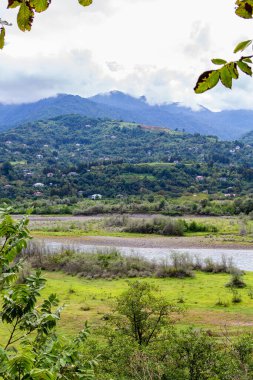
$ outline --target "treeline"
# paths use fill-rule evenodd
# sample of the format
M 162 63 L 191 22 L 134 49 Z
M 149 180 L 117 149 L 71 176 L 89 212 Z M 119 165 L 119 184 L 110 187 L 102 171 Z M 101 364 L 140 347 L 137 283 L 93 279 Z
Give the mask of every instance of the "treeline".
M 28 208 L 32 207 L 32 214 L 58 214 L 81 215 L 114 214 L 159 214 L 171 216 L 196 215 L 217 216 L 226 215 L 230 216 L 235 215 L 245 214 L 252 218 L 253 216 L 253 199 L 250 195 L 238 198 L 233 198 L 229 200 L 222 199 L 218 200 L 211 196 L 207 196 L 198 198 L 190 197 L 177 198 L 171 199 L 163 196 L 145 195 L 147 196 L 126 197 L 113 199 L 95 200 L 88 199 L 82 200 L 77 197 L 53 197 L 49 199 L 38 199 L 33 201 L 19 197 L 15 200 L 11 200 L 7 198 L 0 198 L 0 205 L 6 204 L 11 205 L 15 208 L 15 213 L 23 214 Z

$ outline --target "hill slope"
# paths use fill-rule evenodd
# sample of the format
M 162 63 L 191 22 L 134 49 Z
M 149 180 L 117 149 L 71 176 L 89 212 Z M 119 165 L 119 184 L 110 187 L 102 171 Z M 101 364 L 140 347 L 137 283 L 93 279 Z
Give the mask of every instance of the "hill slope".
M 171 131 L 167 129 L 155 128 L 129 123 L 89 118 L 78 115 L 68 115 L 44 121 L 28 123 L 15 129 L 0 134 L 0 197 L 14 198 L 20 196 L 24 198 L 44 197 L 87 196 L 96 193 L 109 197 L 120 195 L 136 195 L 157 193 L 172 196 L 179 196 L 190 192 L 229 193 L 243 194 L 252 191 L 253 168 L 253 148 L 233 142 L 218 141 L 217 138 Z

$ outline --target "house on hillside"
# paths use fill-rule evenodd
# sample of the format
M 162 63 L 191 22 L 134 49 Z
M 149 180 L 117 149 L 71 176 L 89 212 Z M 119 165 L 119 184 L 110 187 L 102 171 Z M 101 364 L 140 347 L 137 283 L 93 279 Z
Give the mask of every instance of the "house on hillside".
M 70 172 L 69 171 L 68 176 L 78 176 L 78 173 L 73 171 L 74 172 Z
M 92 196 L 91 194 L 91 199 L 95 200 L 102 199 L 102 195 L 100 194 L 93 194 Z
M 37 188 L 46 186 L 42 183 L 38 183 L 40 182 L 36 183 L 33 185 L 33 186 Z
M 39 191 L 35 192 L 32 194 L 37 197 L 39 197 L 43 196 L 43 193 Z
M 196 181 L 203 181 L 204 180 L 204 176 L 199 175 L 197 176 L 196 177 Z

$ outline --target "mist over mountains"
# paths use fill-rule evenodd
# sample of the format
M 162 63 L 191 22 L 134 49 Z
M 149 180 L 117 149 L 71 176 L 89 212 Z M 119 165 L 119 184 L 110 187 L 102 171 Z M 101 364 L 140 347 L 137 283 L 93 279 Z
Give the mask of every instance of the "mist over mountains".
M 101 94 L 88 98 L 65 94 L 60 94 L 55 97 L 40 100 L 33 103 L 8 105 L 0 104 L 0 130 L 3 131 L 28 121 L 43 120 L 61 115 L 76 114 L 94 118 L 105 118 L 130 122 L 134 122 L 150 126 L 164 127 L 192 133 L 199 133 L 203 135 L 215 135 L 224 140 L 233 140 L 241 138 L 245 134 L 253 130 L 253 110 L 237 110 L 213 112 L 201 106 L 199 111 L 194 111 L 177 103 L 154 105 L 149 104 L 145 97 L 136 98 L 127 94 L 117 91 L 113 91 L 105 94 Z

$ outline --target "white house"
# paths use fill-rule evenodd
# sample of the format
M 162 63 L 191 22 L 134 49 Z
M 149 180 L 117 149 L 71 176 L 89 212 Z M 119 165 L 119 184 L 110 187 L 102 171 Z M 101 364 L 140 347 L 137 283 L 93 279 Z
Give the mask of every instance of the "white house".
M 102 199 L 102 195 L 100 194 L 93 194 L 92 196 L 91 194 L 91 199 L 95 200 L 100 199 Z
M 39 188 L 39 187 L 43 187 L 46 186 L 42 183 L 36 183 L 32 186 Z

